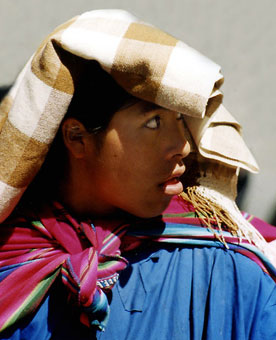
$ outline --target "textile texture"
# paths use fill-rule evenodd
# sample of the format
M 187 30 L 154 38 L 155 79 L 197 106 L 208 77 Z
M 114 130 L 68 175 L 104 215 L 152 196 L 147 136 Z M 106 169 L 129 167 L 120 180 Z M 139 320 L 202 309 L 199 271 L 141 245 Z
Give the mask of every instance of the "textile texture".
M 67 110 L 78 82 L 78 76 L 85 65 L 84 60 L 95 60 L 126 90 L 136 97 L 153 102 L 167 108 L 200 118 L 204 116 L 209 99 L 217 97 L 220 102 L 223 97 L 218 90 L 223 80 L 219 66 L 182 42 L 149 24 L 140 21 L 130 14 L 120 10 L 99 10 L 82 14 L 60 26 L 46 38 L 22 71 L 8 95 L 1 104 L 0 115 L 0 221 L 4 220 L 14 208 L 23 192 L 35 176 L 44 160 L 50 145 Z
M 224 248 L 223 244 L 217 240 L 212 231 L 208 230 L 195 215 L 193 208 L 180 198 L 176 197 L 162 218 L 157 218 L 146 220 L 139 219 L 127 224 L 118 221 L 92 222 L 79 223 L 74 219 L 56 202 L 50 209 L 47 205 L 36 218 L 31 214 L 26 217 L 11 217 L 2 227 L 3 237 L 0 248 L 0 301 L 1 305 L 0 320 L 0 329 L 4 330 L 37 309 L 53 282 L 59 277 L 68 290 L 68 300 L 82 310 L 81 322 L 88 326 L 94 325 L 103 330 L 108 320 L 109 306 L 104 292 L 112 288 L 118 277 L 118 273 L 126 267 L 127 261 L 119 255 L 121 251 L 127 252 L 140 246 L 146 242 L 153 242 L 204 247 L 217 247 Z M 224 236 L 229 248 L 248 257 L 258 264 L 263 270 L 275 280 L 276 269 L 262 253 L 245 239 L 239 239 L 224 231 Z M 270 239 L 276 239 L 276 233 L 271 232 Z
M 68 214 L 59 204 L 55 203 L 53 207 L 46 207 L 40 212 L 41 218 L 36 218 L 31 212 L 27 218 L 17 218 L 3 225 L 0 255 L 1 267 L 0 299 L 1 303 L 0 329 L 4 329 L 29 313 L 35 310 L 58 275 L 60 275 L 64 284 L 69 289 L 69 298 L 73 304 L 80 305 L 84 312 L 81 317 L 81 321 L 87 325 L 95 324 L 101 329 L 105 324 L 105 318 L 108 313 L 108 304 L 102 289 L 109 289 L 114 285 L 118 278 L 117 272 L 125 268 L 127 261 L 119 255 L 120 235 L 126 231 L 125 225 L 109 223 L 105 231 L 104 224 L 100 227 L 85 223 L 80 224 Z M 93 320 L 88 318 L 93 313 Z
M 198 150 L 198 151 L 203 157 L 224 163 L 234 167 L 239 167 L 254 173 L 259 173 L 259 168 L 257 163 L 244 141 L 241 134 L 242 130 L 241 126 L 237 121 L 219 101 L 215 98 L 210 101 L 205 115 L 203 119 L 198 119 L 194 117 L 185 116 L 185 121 L 192 135 Z

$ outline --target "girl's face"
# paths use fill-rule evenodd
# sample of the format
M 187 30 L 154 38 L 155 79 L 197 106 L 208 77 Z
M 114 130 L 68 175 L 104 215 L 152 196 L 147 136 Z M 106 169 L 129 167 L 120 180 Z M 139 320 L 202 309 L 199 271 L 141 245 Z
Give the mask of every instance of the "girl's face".
M 183 189 L 179 179 L 186 169 L 183 160 L 190 152 L 190 146 L 186 138 L 187 132 L 184 126 L 182 114 L 176 113 L 144 101 L 140 101 L 115 113 L 107 129 L 97 135 L 89 135 L 85 158 L 85 178 L 80 179 L 86 181 L 87 196 L 91 205 L 91 212 L 95 213 L 95 207 L 99 207 L 99 213 L 104 214 L 111 213 L 117 210 L 122 210 L 134 215 L 145 218 L 157 216 L 167 207 L 173 195 L 179 194 Z

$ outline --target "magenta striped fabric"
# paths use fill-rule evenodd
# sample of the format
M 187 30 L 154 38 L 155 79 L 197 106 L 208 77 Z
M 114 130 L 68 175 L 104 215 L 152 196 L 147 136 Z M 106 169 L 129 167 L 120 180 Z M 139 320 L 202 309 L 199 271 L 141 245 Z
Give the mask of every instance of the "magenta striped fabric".
M 175 198 L 162 217 L 147 220 L 141 219 L 136 219 L 127 224 L 120 221 L 89 221 L 79 223 L 66 212 L 60 204 L 55 203 L 51 206 L 45 206 L 37 217 L 24 211 L 24 217 L 12 217 L 1 225 L 0 262 L 0 331 L 5 329 L 26 315 L 35 311 L 55 280 L 59 277 L 68 290 L 69 301 L 78 305 L 81 311 L 81 321 L 88 326 L 93 324 L 103 331 L 108 320 L 109 306 L 104 292 L 112 288 L 118 279 L 118 273 L 126 267 L 127 262 L 120 254 L 140 246 L 144 241 L 150 244 L 157 242 L 175 243 L 181 246 L 214 247 L 224 247 L 206 227 L 202 226 L 200 220 L 196 217 L 192 207 L 181 199 Z M 275 280 L 276 276 L 276 271 L 273 266 L 257 248 L 244 239 L 240 240 L 225 231 L 224 236 L 230 249 L 239 252 L 255 261 L 263 270 Z M 270 227 L 270 239 L 275 239 L 274 227 Z M 266 227 L 258 219 L 259 229 Z
M 54 203 L 53 207 L 44 207 L 40 219 L 34 219 L 34 215 L 26 218 L 12 218 L 1 226 L 2 240 L 0 248 L 0 330 L 4 330 L 10 325 L 36 309 L 58 275 L 61 275 L 62 281 L 69 291 L 69 298 L 86 312 L 81 315 L 81 321 L 86 324 L 95 324 L 101 329 L 105 327 L 106 319 L 96 320 L 93 315 L 89 315 L 89 309 L 94 313 L 95 303 L 99 309 L 108 309 L 108 304 L 101 288 L 111 289 L 117 280 L 119 271 L 125 268 L 127 261 L 120 254 L 121 237 L 126 231 L 126 226 L 115 221 L 108 223 L 108 227 L 103 224 L 99 226 L 88 223 L 79 223 L 68 214 L 59 203 Z

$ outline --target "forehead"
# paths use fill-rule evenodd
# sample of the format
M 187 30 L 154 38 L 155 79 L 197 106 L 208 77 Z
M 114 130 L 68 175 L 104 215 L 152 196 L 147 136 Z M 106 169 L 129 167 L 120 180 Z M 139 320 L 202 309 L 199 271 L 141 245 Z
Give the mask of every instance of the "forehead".
M 144 115 L 150 112 L 163 109 L 163 110 L 165 109 L 161 107 L 154 103 L 137 99 L 134 99 L 128 103 L 117 112 L 124 111 L 133 111 L 140 115 Z

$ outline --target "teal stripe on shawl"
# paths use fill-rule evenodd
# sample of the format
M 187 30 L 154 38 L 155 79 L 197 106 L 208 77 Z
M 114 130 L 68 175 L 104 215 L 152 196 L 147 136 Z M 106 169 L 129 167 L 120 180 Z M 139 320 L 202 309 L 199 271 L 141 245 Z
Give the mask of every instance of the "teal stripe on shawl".
M 108 279 L 105 289 L 111 289 L 118 277 L 117 271 L 123 270 L 128 262 L 119 254 L 120 240 L 119 236 L 126 230 L 125 226 L 118 226 L 117 222 L 110 225 L 108 231 L 99 228 L 96 236 L 96 229 L 89 223 L 79 223 L 68 214 L 60 204 L 54 203 L 53 207 L 46 206 L 38 213 L 41 218 L 25 211 L 26 218 L 13 216 L 1 226 L 1 230 L 4 242 L 0 247 L 0 261 L 1 265 L 0 274 L 0 332 L 24 317 L 35 311 L 57 277 L 60 276 L 70 295 L 70 299 L 80 304 L 80 310 L 85 309 L 85 314 L 90 312 L 94 315 L 81 315 L 81 321 L 88 325 L 93 324 L 98 325 L 99 329 L 104 329 L 108 316 L 109 307 L 105 295 L 97 285 L 97 280 L 103 280 Z M 102 250 L 102 243 L 106 248 L 100 259 L 100 267 L 98 271 L 98 255 Z M 96 320 L 97 315 L 101 318 Z
M 42 300 L 49 288 L 55 280 L 58 274 L 58 270 L 56 270 L 56 271 L 38 283 L 34 290 L 32 291 L 20 305 L 20 306 L 9 315 L 7 319 L 3 322 L 3 318 L 1 315 L 0 321 L 2 325 L 1 326 L 1 331 L 5 330 L 7 328 L 12 325 L 18 320 L 22 318 L 30 312 L 35 310 L 38 306 L 39 304 Z
M 56 278 L 62 273 L 64 283 L 70 293 L 81 303 L 80 307 L 83 312 L 81 316 L 81 321 L 88 325 L 93 324 L 104 330 L 108 318 L 109 307 L 104 293 L 100 288 L 111 289 L 118 278 L 118 272 L 126 266 L 126 261 L 120 254 L 120 250 L 125 251 L 140 246 L 142 242 L 155 242 L 174 243 L 184 246 L 217 247 L 224 248 L 223 244 L 216 239 L 213 233 L 203 226 L 193 211 L 189 211 L 187 206 L 182 203 L 175 211 L 164 214 L 163 219 L 137 220 L 130 226 L 117 221 L 106 221 L 93 225 L 86 223 L 78 223 L 58 204 L 42 213 L 40 220 L 35 216 L 33 220 L 21 218 L 7 221 L 1 228 L 5 241 L 0 248 L 0 262 L 2 266 L 0 270 L 0 330 L 4 329 L 35 310 Z M 224 230 L 224 237 L 230 249 L 239 252 L 255 261 L 259 266 L 275 280 L 275 268 L 254 245 L 250 244 L 244 239 L 239 240 Z
M 192 246 L 225 248 L 224 244 L 217 240 L 212 233 L 207 229 L 200 227 L 183 224 L 178 224 L 166 223 L 162 232 L 160 234 L 160 229 L 142 228 L 132 229 L 125 235 L 127 236 L 134 237 L 142 240 L 146 240 L 150 239 L 155 242 L 161 242 L 175 244 Z M 265 272 L 269 272 L 276 283 L 276 270 L 272 263 L 267 258 L 257 247 L 250 243 L 245 239 L 241 239 L 232 236 L 229 232 L 223 231 L 223 234 L 229 248 L 230 249 L 243 254 L 259 264 Z M 255 259 L 251 254 L 255 254 L 259 260 Z

